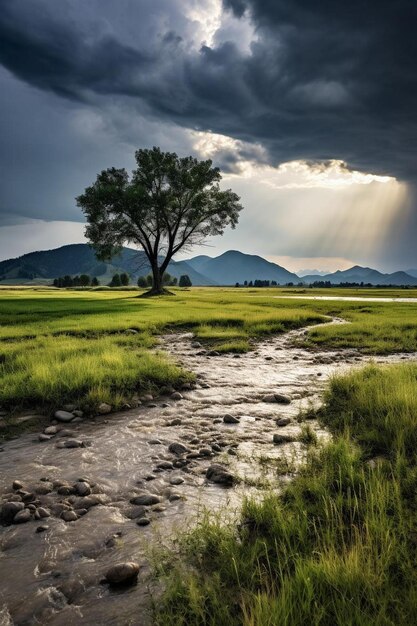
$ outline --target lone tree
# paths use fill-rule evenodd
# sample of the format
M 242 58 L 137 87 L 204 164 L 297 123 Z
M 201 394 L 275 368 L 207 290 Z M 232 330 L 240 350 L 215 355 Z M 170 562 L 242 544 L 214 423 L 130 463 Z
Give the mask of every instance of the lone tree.
M 191 287 L 192 285 L 192 283 L 188 275 L 182 275 L 180 276 L 179 285 L 181 287 Z
M 192 157 L 179 158 L 175 153 L 163 152 L 157 147 L 151 149 L 140 149 L 135 154 L 137 166 L 130 177 L 125 169 L 110 168 L 101 172 L 96 181 L 76 199 L 87 219 L 86 234 L 100 260 L 110 260 L 126 244 L 134 244 L 142 247 L 150 264 L 152 273 L 152 289 L 145 295 L 158 295 L 166 292 L 163 287 L 163 276 L 172 257 L 182 248 L 201 243 L 209 236 L 221 235 L 227 226 L 235 227 L 242 207 L 239 203 L 240 197 L 230 190 L 220 190 L 219 185 L 221 178 L 219 169 L 212 166 L 212 160 L 200 161 Z

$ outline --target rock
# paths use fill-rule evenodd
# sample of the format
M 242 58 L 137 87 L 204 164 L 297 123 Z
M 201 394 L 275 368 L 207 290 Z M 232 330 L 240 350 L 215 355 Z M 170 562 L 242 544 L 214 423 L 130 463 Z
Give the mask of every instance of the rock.
M 7 525 L 11 524 L 16 514 L 24 509 L 24 502 L 6 502 L 1 508 L 0 515 L 0 519 L 2 523 Z
M 151 439 L 150 441 L 149 439 L 147 443 L 150 445 L 159 445 L 163 443 L 158 439 Z
M 138 331 L 132 328 L 129 328 L 125 330 L 125 334 L 129 334 L 134 335 L 138 334 Z
M 23 502 L 28 503 L 33 501 L 37 498 L 35 498 L 35 494 L 31 492 L 21 491 L 20 494 L 22 498 Z
M 45 442 L 49 441 L 52 437 L 51 435 L 47 435 L 47 434 L 42 433 L 38 435 L 38 440 L 41 442 Z
M 172 462 L 170 461 L 163 461 L 159 463 L 158 462 L 157 467 L 158 469 L 167 470 L 172 470 L 174 467 Z
M 84 508 L 89 509 L 95 506 L 105 504 L 107 500 L 105 496 L 100 494 L 93 494 L 88 496 L 78 498 L 75 504 L 75 508 Z
M 284 427 L 290 423 L 291 423 L 291 419 L 289 418 L 280 418 L 276 420 L 276 422 L 277 426 L 282 427 Z
M 172 502 L 177 501 L 181 499 L 181 495 L 178 493 L 172 493 L 169 497 L 169 501 Z
M 141 400 L 145 402 L 150 402 L 154 399 L 152 395 L 150 394 L 145 394 L 141 396 Z
M 87 496 L 91 494 L 91 488 L 89 484 L 84 481 L 80 481 L 76 483 L 75 482 L 74 487 L 75 491 L 77 495 L 82 496 Z
M 138 519 L 136 523 L 137 523 L 138 526 L 146 526 L 150 524 L 150 520 L 146 517 L 142 517 Z
M 273 443 L 278 445 L 281 444 L 290 443 L 296 441 L 296 437 L 295 437 L 291 435 L 285 435 L 277 433 L 273 435 Z
M 84 508 L 78 508 L 80 509 L 75 509 L 75 513 L 76 513 L 78 517 L 86 515 L 88 512 L 88 510 Z
M 110 584 L 114 584 L 115 585 L 132 582 L 137 579 L 139 571 L 139 565 L 135 562 L 123 562 L 125 563 L 120 563 L 113 566 L 106 572 L 105 577 L 106 581 Z
M 46 531 L 49 530 L 49 526 L 47 525 L 41 525 L 36 528 L 36 533 L 41 533 Z
M 56 425 L 51 425 L 44 429 L 44 434 L 49 435 L 54 435 L 58 433 L 59 429 Z
M 172 420 L 167 424 L 170 426 L 177 426 L 182 424 L 182 420 L 180 418 L 176 418 Z
M 38 513 L 41 518 L 46 518 L 50 516 L 50 512 L 45 508 L 43 507 L 39 507 L 37 510 Z
M 200 457 L 201 456 L 204 457 L 208 457 L 212 455 L 213 454 L 211 448 L 208 448 L 204 447 L 206 448 L 201 448 L 198 453 Z
M 58 517 L 62 514 L 62 512 L 66 510 L 70 510 L 71 508 L 68 504 L 60 503 L 56 503 L 51 506 L 51 510 L 52 514 Z
M 16 480 L 12 482 L 12 487 L 14 490 L 18 490 L 23 489 L 23 485 L 20 481 Z
M 135 519 L 141 517 L 142 517 L 146 514 L 147 508 L 143 505 L 138 505 L 140 506 L 135 506 L 127 512 L 126 516 L 130 519 Z
M 75 448 L 84 447 L 84 445 L 83 441 L 75 439 L 67 439 L 69 440 L 65 441 L 64 446 L 66 448 Z
M 110 413 L 112 410 L 112 406 L 104 402 L 101 402 L 97 408 L 97 410 L 98 414 L 102 415 Z
M 180 392 L 176 391 L 172 393 L 170 397 L 174 400 L 181 400 L 183 399 L 183 395 Z
M 220 356 L 220 352 L 219 352 L 215 350 L 211 350 L 207 352 L 208 356 Z
M 157 408 L 158 405 L 155 403 L 149 403 L 148 406 L 148 408 Z
M 290 404 L 291 402 L 291 398 L 288 396 L 281 394 L 275 394 L 275 398 L 277 403 L 284 404 Z
M 78 418 L 82 418 L 84 414 L 82 410 L 74 410 L 73 412 L 74 416 Z
M 227 424 L 236 424 L 240 422 L 240 419 L 230 414 L 225 414 L 223 418 L 223 422 Z
M 75 492 L 74 488 L 72 486 L 66 485 L 64 485 L 59 487 L 58 486 L 57 493 L 60 495 L 68 496 L 69 495 L 73 495 Z
M 161 502 L 161 498 L 155 494 L 149 494 L 145 493 L 131 498 L 130 502 L 131 504 L 147 506 L 151 506 L 157 504 Z
M 78 518 L 77 514 L 72 510 L 66 510 L 62 512 L 61 517 L 65 522 L 69 522 L 76 521 Z
M 54 413 L 54 418 L 60 422 L 64 422 L 64 423 L 72 421 L 74 417 L 73 413 L 63 410 L 59 410 Z
M 170 484 L 173 485 L 179 485 L 185 482 L 183 478 L 179 476 L 175 476 L 177 477 L 172 477 L 170 480 Z
M 275 403 L 276 401 L 275 395 L 273 394 L 268 394 L 264 396 L 263 395 L 262 402 L 271 403 Z
M 25 523 L 31 520 L 31 513 L 29 509 L 24 509 L 16 513 L 16 514 L 13 519 L 13 523 L 17 524 L 21 523 Z
M 219 464 L 213 464 L 209 466 L 206 472 L 206 478 L 211 482 L 222 484 L 226 486 L 232 486 L 235 481 L 235 477 L 229 472 L 227 468 Z
M 178 456 L 190 452 L 190 450 L 184 445 L 178 442 L 174 442 L 170 444 L 168 448 L 169 452 Z

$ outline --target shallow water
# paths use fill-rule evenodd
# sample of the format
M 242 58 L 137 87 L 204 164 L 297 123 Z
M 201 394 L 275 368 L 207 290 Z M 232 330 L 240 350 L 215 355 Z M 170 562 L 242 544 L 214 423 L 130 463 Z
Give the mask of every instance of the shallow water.
M 225 518 L 235 515 L 245 494 L 259 495 L 269 485 L 278 488 L 290 475 L 277 478 L 276 463 L 287 458 L 298 463 L 303 457 L 304 447 L 298 442 L 277 446 L 272 443 L 273 433 L 298 435 L 301 427 L 295 419 L 300 409 L 319 404 L 325 381 L 334 372 L 366 362 L 356 351 L 308 351 L 293 344 L 305 331 L 299 330 L 262 342 L 255 351 L 237 358 L 232 355 L 210 356 L 200 347 L 195 345 L 191 334 L 173 334 L 162 339 L 164 348 L 197 376 L 197 388 L 183 393 L 183 399 L 158 398 L 153 408 L 148 405 L 106 417 L 66 426 L 88 445 L 84 448 L 60 449 L 55 446 L 64 439 L 61 433 L 46 443 L 40 443 L 33 434 L 5 443 L 0 454 L 0 494 L 11 493 L 13 480 L 19 479 L 30 492 L 42 483 L 41 479 L 73 482 L 85 476 L 103 501 L 76 521 L 67 523 L 57 517 L 0 528 L 0 624 L 28 625 L 41 623 L 54 626 L 83 624 L 124 625 L 142 625 L 150 622 L 149 607 L 153 591 L 150 579 L 149 552 L 154 547 L 169 546 L 173 537 L 193 524 L 205 508 L 219 512 Z M 135 560 L 142 565 L 137 585 L 121 590 L 113 590 L 100 582 L 109 565 L 126 560 Z M 218 443 L 221 451 L 211 457 L 199 456 L 182 469 L 158 471 L 157 464 L 165 460 L 176 460 L 167 448 L 171 442 L 182 442 L 194 452 Z M 150 525 L 140 528 L 132 517 L 135 508 L 128 500 L 142 489 L 161 497 L 161 504 L 149 509 Z M 236 487 L 226 488 L 206 482 L 204 473 L 211 462 L 228 464 L 232 472 L 242 480 Z M 293 401 L 287 405 L 263 402 L 263 395 L 273 392 L 289 395 Z M 54 491 L 37 497 L 47 507 L 67 499 Z M 374 360 L 380 362 L 416 359 L 416 355 L 398 355 Z M 226 412 L 241 418 L 238 425 L 223 424 L 222 419 Z M 288 416 L 291 420 L 288 426 L 278 429 L 275 419 Z M 313 420 L 311 425 L 320 437 L 328 436 Z M 45 522 L 49 528 L 46 532 L 36 534 L 36 528 Z M 169 481 L 179 477 L 185 481 L 173 487 Z M 170 502 L 171 494 L 178 494 L 181 498 Z
M 322 300 L 327 301 L 340 301 L 363 302 L 385 302 L 412 303 L 417 304 L 417 298 L 409 297 L 383 297 L 349 296 L 324 296 L 316 295 L 318 296 L 308 295 L 287 295 L 289 296 L 280 295 L 278 296 L 272 296 L 273 298 L 284 299 Z

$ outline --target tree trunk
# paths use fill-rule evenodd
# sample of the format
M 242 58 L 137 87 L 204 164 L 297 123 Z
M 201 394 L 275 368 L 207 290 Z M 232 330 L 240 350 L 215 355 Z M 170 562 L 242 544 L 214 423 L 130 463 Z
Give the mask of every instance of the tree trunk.
M 152 273 L 153 281 L 152 288 L 148 291 L 142 294 L 138 297 L 149 297 L 161 295 L 175 295 L 163 287 L 162 279 L 163 273 L 158 266 L 157 261 L 151 261 Z

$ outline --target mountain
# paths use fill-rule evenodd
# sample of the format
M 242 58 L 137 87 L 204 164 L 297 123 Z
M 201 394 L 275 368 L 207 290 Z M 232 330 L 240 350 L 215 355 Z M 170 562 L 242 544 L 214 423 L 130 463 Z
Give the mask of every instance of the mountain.
M 7 260 L 0 262 L 0 283 L 20 283 L 37 282 L 46 283 L 57 276 L 84 274 L 97 277 L 103 285 L 109 282 L 114 273 L 127 272 L 135 283 L 139 275 L 147 275 L 150 271 L 150 267 L 144 252 L 128 248 L 123 248 L 120 254 L 108 262 L 98 261 L 92 248 L 87 244 L 71 244 L 56 249 L 29 253 L 17 258 Z M 212 281 L 203 276 L 184 261 L 172 261 L 168 267 L 168 273 L 178 278 L 183 274 L 188 274 L 193 284 L 204 285 L 213 285 Z
M 297 275 L 301 278 L 308 275 L 318 275 L 322 276 L 328 273 L 328 272 L 315 269 L 304 269 L 300 270 L 297 270 Z
M 417 278 L 417 269 L 410 269 L 406 270 L 406 273 L 409 275 Z
M 417 285 L 417 277 L 414 277 L 405 272 L 401 271 L 389 274 L 385 274 L 371 268 L 363 267 L 357 265 L 342 271 L 339 270 L 333 273 L 322 275 L 307 275 L 301 278 L 307 285 L 317 281 L 329 281 L 333 284 L 338 284 L 346 282 L 353 283 L 362 283 L 376 285 L 394 285 L 398 286 L 409 285 Z
M 214 282 L 220 285 L 233 285 L 238 282 L 242 284 L 245 280 L 252 281 L 259 279 L 264 280 L 274 280 L 280 284 L 285 284 L 289 282 L 299 282 L 299 277 L 295 274 L 276 264 L 268 261 L 259 256 L 245 254 L 241 252 L 230 250 L 219 256 L 213 258 L 203 255 L 198 256 L 187 260 L 188 265 Z
M 371 268 L 356 265 L 346 270 L 323 275 L 313 274 L 300 277 L 284 268 L 261 257 L 232 250 L 213 258 L 206 255 L 200 255 L 184 261 L 171 261 L 167 271 L 173 276 L 178 278 L 183 274 L 188 274 L 193 285 L 209 286 L 213 285 L 229 285 L 257 280 L 273 280 L 282 285 L 302 282 L 308 284 L 318 281 L 330 281 L 333 285 L 345 282 L 379 285 L 417 285 L 417 270 L 409 270 L 416 275 L 400 271 L 390 274 L 384 274 Z M 101 262 L 96 259 L 94 251 L 88 244 L 72 244 L 51 250 L 34 252 L 0 262 L 0 283 L 6 284 L 49 283 L 57 276 L 86 274 L 97 277 L 102 284 L 108 284 L 115 273 L 127 272 L 131 277 L 132 282 L 136 283 L 137 277 L 150 273 L 150 267 L 144 252 L 124 247 L 119 255 L 115 257 L 109 262 Z

